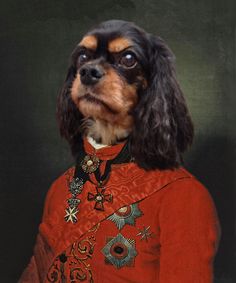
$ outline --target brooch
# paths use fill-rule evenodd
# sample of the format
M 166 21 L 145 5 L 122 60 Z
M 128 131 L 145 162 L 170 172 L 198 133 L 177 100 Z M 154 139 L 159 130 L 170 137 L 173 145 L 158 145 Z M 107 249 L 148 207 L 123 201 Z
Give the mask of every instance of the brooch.
M 100 162 L 100 161 L 97 156 L 93 155 L 86 155 L 82 161 L 81 164 L 81 166 L 84 172 L 90 174 L 94 172 L 98 169 Z

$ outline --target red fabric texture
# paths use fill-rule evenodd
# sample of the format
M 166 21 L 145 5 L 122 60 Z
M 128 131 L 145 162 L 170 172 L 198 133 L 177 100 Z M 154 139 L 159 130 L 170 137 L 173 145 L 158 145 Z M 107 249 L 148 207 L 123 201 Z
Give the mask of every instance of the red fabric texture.
M 127 282 L 144 283 L 179 283 L 208 283 L 213 282 L 213 263 L 220 237 L 220 226 L 213 201 L 207 189 L 193 176 L 183 168 L 172 170 L 160 170 L 146 171 L 140 168 L 134 163 L 113 165 L 109 181 L 106 185 L 106 193 L 113 194 L 113 203 L 104 202 L 105 211 L 98 211 L 94 209 L 94 202 L 87 201 L 87 192 L 96 193 L 96 186 L 90 182 L 85 183 L 82 193 L 78 196 L 81 200 L 77 223 L 67 223 L 64 219 L 67 200 L 71 195 L 68 189 L 68 184 L 73 177 L 74 167 L 68 170 L 53 183 L 47 195 L 42 222 L 39 228 L 39 234 L 31 262 L 24 272 L 19 282 L 68 282 L 123 283 Z M 102 250 L 111 239 L 115 238 L 119 234 L 131 241 L 137 253 L 129 263 L 119 268 L 107 260 Z M 132 224 L 126 224 L 120 230 L 108 217 L 123 207 L 128 207 L 133 204 L 137 205 L 141 213 Z M 85 149 L 88 154 L 95 154 L 101 159 L 108 160 L 114 158 L 122 148 L 123 144 L 95 150 L 85 139 Z M 150 235 L 145 239 L 141 239 L 140 232 L 147 228 Z M 67 255 L 67 262 L 62 262 L 60 255 Z

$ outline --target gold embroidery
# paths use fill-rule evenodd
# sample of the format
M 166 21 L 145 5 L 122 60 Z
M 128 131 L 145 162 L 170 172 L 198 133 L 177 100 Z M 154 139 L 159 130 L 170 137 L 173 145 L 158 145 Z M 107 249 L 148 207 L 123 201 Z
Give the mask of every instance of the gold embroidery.
M 99 223 L 88 231 L 85 235 L 85 237 L 75 242 L 64 252 L 57 256 L 54 261 L 50 268 L 48 273 L 46 282 L 61 283 L 69 282 L 74 283 L 82 281 L 92 283 L 94 282 L 91 267 L 89 261 L 92 257 L 94 251 L 94 247 L 96 243 L 96 233 L 99 228 L 100 224 Z

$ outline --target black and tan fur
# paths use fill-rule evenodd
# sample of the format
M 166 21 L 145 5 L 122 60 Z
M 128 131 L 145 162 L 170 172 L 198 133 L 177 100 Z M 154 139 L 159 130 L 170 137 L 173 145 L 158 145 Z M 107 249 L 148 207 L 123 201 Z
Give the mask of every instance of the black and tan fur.
M 81 136 L 88 135 L 94 138 L 97 142 L 109 145 L 114 144 L 127 139 L 130 145 L 131 153 L 138 165 L 145 169 L 164 169 L 178 167 L 181 163 L 181 155 L 191 143 L 193 138 L 193 125 L 180 87 L 176 79 L 173 54 L 162 39 L 147 33 L 132 23 L 123 21 L 113 20 L 102 23 L 96 28 L 86 34 L 72 53 L 71 62 L 63 88 L 59 96 L 57 115 L 60 127 L 61 135 L 67 139 L 71 146 L 72 152 L 76 157 L 78 145 L 81 141 Z M 91 76 L 96 77 L 96 82 L 91 82 Z M 87 76 L 87 70 L 89 70 L 89 80 Z

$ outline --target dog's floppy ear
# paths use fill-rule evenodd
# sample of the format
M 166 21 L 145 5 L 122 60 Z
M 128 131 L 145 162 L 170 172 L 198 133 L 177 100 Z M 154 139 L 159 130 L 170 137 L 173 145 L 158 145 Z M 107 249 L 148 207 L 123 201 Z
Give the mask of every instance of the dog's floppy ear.
M 137 163 L 142 167 L 146 169 L 165 169 L 178 167 L 182 160 L 181 155 L 192 142 L 193 136 L 193 125 L 181 90 L 176 78 L 174 63 L 174 55 L 161 38 L 149 35 L 149 60 L 150 72 L 148 76 L 148 87 L 141 93 L 139 101 L 134 111 L 134 129 L 131 136 L 131 152 Z
M 61 136 L 65 138 L 69 143 L 71 147 L 72 152 L 73 156 L 76 153 L 77 149 L 75 148 L 79 141 L 81 137 L 80 128 L 82 119 L 82 115 L 76 107 L 71 97 L 71 87 L 76 75 L 76 68 L 72 62 L 68 70 L 64 84 L 59 94 L 57 102 L 57 120 L 59 125 L 60 131 Z M 72 58 L 73 60 L 73 53 Z

